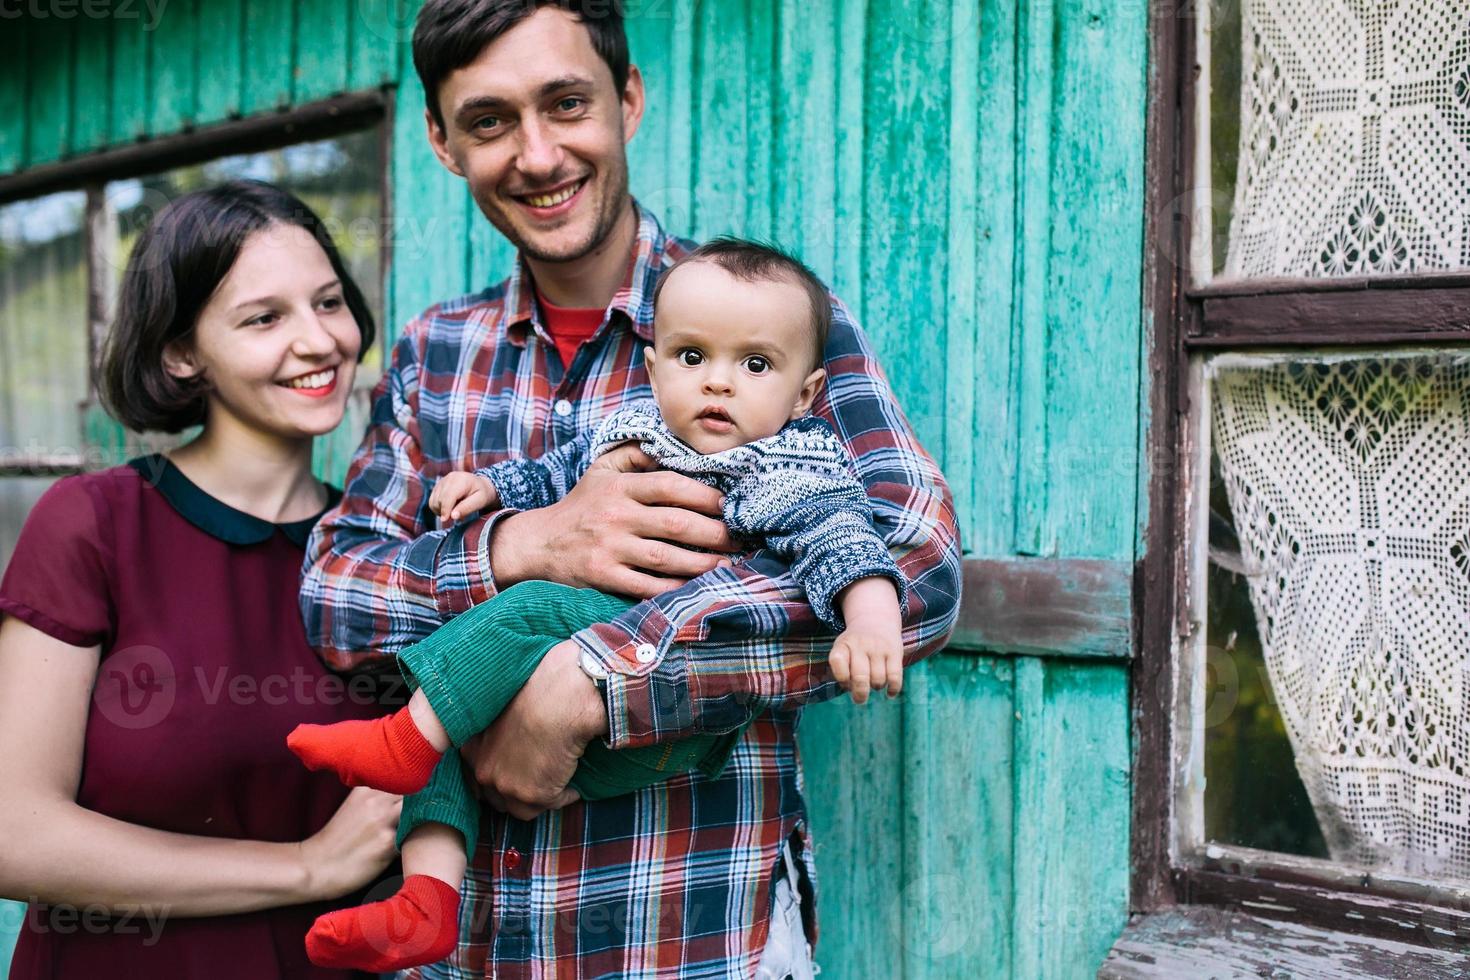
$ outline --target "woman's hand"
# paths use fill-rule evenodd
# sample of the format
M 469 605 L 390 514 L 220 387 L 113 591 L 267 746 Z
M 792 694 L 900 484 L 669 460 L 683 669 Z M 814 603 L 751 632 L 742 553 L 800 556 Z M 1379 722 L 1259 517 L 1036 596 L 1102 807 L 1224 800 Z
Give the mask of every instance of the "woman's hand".
M 307 890 L 313 899 L 322 900 L 334 899 L 360 888 L 382 872 L 394 857 L 397 826 L 402 807 L 402 796 L 358 786 L 351 791 L 324 827 L 299 845 L 307 877 Z

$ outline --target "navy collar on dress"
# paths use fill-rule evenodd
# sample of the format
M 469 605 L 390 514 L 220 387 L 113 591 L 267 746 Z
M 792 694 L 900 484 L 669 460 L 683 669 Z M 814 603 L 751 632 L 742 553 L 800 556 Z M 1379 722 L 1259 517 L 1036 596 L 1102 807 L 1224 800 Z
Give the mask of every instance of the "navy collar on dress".
M 159 491 L 167 502 L 187 521 L 206 533 L 229 544 L 239 546 L 258 544 L 269 540 L 277 530 L 299 547 L 305 547 L 310 532 L 325 511 L 313 517 L 299 521 L 277 524 L 236 509 L 215 498 L 187 478 L 167 457 L 159 453 L 128 461 L 128 465 Z M 328 510 L 341 499 L 342 492 L 327 484 Z

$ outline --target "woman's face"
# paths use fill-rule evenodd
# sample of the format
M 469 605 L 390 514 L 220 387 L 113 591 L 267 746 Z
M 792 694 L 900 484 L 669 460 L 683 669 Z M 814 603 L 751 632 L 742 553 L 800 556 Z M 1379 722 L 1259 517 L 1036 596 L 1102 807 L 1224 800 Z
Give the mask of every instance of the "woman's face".
M 323 249 L 306 230 L 292 224 L 275 223 L 247 237 L 235 263 L 198 316 L 191 349 L 171 352 L 166 367 L 179 376 L 202 373 L 210 384 L 208 423 L 219 421 L 222 414 L 259 434 L 294 440 L 329 433 L 341 421 L 353 384 L 361 340 L 358 324 L 346 303 L 340 281 Z

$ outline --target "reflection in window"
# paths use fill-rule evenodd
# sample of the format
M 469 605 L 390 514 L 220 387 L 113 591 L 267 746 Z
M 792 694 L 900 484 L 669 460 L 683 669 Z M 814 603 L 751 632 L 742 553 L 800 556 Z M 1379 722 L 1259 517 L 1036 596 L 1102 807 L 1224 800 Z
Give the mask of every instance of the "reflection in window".
M 1342 4 L 1311 0 L 1243 0 L 1203 5 L 1214 18 L 1201 42 L 1207 47 L 1211 200 L 1216 220 L 1211 232 L 1212 270 L 1226 278 L 1388 275 L 1470 268 L 1470 10 L 1463 3 Z
M 0 464 L 26 458 L 80 455 L 80 407 L 87 394 L 87 273 L 84 238 L 85 194 L 69 192 L 0 207 Z
M 1207 712 L 1206 831 L 1214 840 L 1331 858 L 1359 867 L 1405 875 L 1470 880 L 1470 443 L 1470 353 L 1401 352 L 1354 355 L 1224 355 L 1210 362 L 1213 446 L 1219 480 L 1212 492 L 1208 638 L 1215 696 Z

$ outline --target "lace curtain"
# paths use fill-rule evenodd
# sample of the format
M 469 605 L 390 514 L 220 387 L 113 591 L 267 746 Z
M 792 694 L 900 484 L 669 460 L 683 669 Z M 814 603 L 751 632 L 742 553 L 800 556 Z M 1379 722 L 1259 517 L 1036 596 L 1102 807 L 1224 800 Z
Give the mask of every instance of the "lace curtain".
M 1368 356 L 1223 356 L 1210 363 L 1214 444 L 1241 544 L 1248 584 L 1268 671 L 1301 775 L 1332 855 L 1337 860 L 1410 874 L 1470 879 L 1470 354 L 1406 353 Z
M 1243 0 L 1241 122 L 1237 184 L 1224 277 L 1330 277 L 1470 268 L 1470 3 L 1465 0 Z

